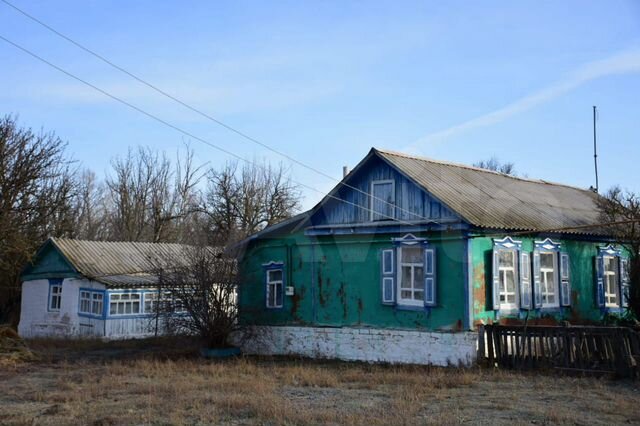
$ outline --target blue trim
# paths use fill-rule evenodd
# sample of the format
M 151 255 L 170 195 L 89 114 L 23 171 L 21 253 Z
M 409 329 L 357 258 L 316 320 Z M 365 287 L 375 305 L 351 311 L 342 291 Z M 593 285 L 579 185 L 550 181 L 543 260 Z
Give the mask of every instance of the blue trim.
M 106 312 L 107 298 L 107 291 L 104 289 L 95 289 L 80 287 L 78 291 L 78 316 L 83 317 L 96 319 L 100 319 L 104 320 L 106 316 Z M 98 315 L 90 313 L 86 313 L 80 312 L 81 300 L 81 293 L 83 291 L 91 293 L 102 293 L 103 297 L 103 306 L 102 313 Z M 90 302 L 90 308 L 92 308 L 92 304 L 93 300 L 91 295 Z
M 393 306 L 395 310 L 406 311 L 413 311 L 430 313 L 433 307 L 432 306 L 420 305 L 411 305 L 399 304 L 397 303 Z
M 322 228 L 314 227 L 307 228 L 304 232 L 306 236 L 352 235 L 369 234 L 382 234 L 399 233 L 422 232 L 442 231 L 463 230 L 469 229 L 468 225 L 457 221 L 452 221 L 450 225 L 440 219 L 437 224 L 433 223 L 424 224 L 418 223 L 410 226 L 404 225 L 391 225 L 386 222 L 380 222 L 379 225 L 361 226 L 354 224 L 354 226 L 345 226 L 327 227 L 322 224 Z
M 502 249 L 515 250 L 520 250 L 523 242 L 514 240 L 510 237 L 508 236 L 501 239 L 497 239 L 495 238 L 493 239 L 493 243 L 494 247 L 498 247 Z
M 62 296 L 62 287 L 64 279 L 56 278 L 51 278 L 53 279 L 48 279 L 48 290 L 47 307 L 47 311 L 50 312 L 60 312 L 61 308 Z M 54 286 L 60 286 L 60 291 L 59 295 L 60 305 L 58 309 L 51 309 L 51 288 Z

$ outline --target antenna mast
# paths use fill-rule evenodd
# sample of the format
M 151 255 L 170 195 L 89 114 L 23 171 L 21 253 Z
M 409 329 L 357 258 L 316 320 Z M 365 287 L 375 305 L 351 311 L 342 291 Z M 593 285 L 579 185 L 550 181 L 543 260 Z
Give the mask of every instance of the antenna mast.
M 595 192 L 598 193 L 598 187 L 599 189 L 598 180 L 598 175 L 597 154 L 597 150 L 596 127 L 596 115 L 597 113 L 596 106 L 593 106 L 593 139 L 594 155 L 595 177 Z

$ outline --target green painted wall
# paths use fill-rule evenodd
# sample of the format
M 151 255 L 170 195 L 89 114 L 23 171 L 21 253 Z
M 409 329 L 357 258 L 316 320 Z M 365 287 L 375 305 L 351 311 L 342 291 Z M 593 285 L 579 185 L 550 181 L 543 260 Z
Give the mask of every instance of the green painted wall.
M 438 235 L 415 235 L 426 237 L 437 250 L 437 280 L 438 306 L 430 309 L 409 310 L 381 304 L 380 259 L 380 250 L 393 247 L 390 235 L 331 236 L 311 239 L 301 233 L 288 238 L 255 241 L 241 261 L 241 267 L 243 283 L 240 290 L 240 307 L 243 320 L 253 323 L 273 325 L 286 325 L 300 324 L 322 326 L 363 326 L 439 330 L 461 330 L 465 313 L 465 274 L 461 259 L 465 259 L 465 240 L 458 235 L 445 238 Z M 265 275 L 263 265 L 271 261 L 285 262 L 286 285 L 292 285 L 295 289 L 295 296 L 285 296 L 283 309 L 266 309 L 265 304 Z
M 23 281 L 48 278 L 67 278 L 80 276 L 77 272 L 58 251 L 50 241 L 43 247 L 37 255 L 32 264 L 25 268 L 21 277 Z
M 602 318 L 603 312 L 597 307 L 595 297 L 595 281 L 594 258 L 597 254 L 598 248 L 607 244 L 601 243 L 552 238 L 561 244 L 561 251 L 566 251 L 570 257 L 570 270 L 572 294 L 571 307 L 560 308 L 553 311 L 529 311 L 529 321 L 551 323 L 566 320 L 573 324 L 599 322 Z M 471 239 L 473 304 L 473 315 L 474 323 L 496 321 L 496 314 L 491 305 L 491 286 L 493 237 L 477 237 Z M 522 251 L 533 252 L 534 238 L 517 238 L 522 244 Z M 526 311 L 521 311 L 520 314 L 500 315 L 507 320 L 525 319 Z

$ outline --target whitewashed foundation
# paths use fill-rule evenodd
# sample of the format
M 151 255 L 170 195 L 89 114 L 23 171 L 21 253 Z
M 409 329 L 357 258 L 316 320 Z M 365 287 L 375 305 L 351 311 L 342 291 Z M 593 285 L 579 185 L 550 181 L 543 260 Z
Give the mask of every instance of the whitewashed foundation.
M 363 328 L 292 327 L 263 326 L 254 328 L 251 334 L 255 336 L 240 344 L 244 352 L 250 354 L 273 355 L 296 355 L 308 357 L 358 361 L 421 364 L 437 365 L 441 366 L 456 365 L 470 366 L 476 361 L 477 333 L 471 332 L 462 332 L 452 333 Z

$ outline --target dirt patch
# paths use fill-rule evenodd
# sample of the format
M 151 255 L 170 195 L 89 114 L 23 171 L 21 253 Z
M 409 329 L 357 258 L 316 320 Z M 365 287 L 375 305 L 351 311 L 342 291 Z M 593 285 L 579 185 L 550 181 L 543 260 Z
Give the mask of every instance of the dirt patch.
M 105 343 L 99 342 L 30 342 L 43 356 L 40 361 L 25 363 L 15 368 L 0 370 L 0 404 L 3 424 L 85 424 L 104 425 L 137 424 L 225 424 L 243 425 L 316 424 L 378 425 L 401 424 L 601 424 L 640 424 L 640 387 L 635 382 L 618 382 L 607 379 L 559 377 L 537 374 L 526 375 L 474 368 L 470 369 L 377 365 L 354 363 L 312 361 L 287 358 L 263 358 L 251 357 L 215 362 L 203 360 L 194 355 L 198 346 L 191 341 L 155 340 Z

